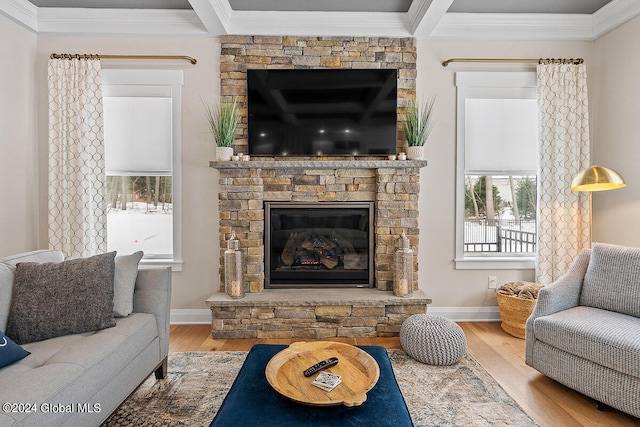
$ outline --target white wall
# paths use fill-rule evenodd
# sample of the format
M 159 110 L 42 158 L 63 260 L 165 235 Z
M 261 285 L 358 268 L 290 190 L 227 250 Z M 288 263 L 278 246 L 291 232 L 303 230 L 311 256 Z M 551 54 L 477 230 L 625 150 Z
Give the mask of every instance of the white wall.
M 1 202 L 0 217 L 0 257 L 37 248 L 37 223 L 37 164 L 36 157 L 37 147 L 35 82 L 34 78 L 37 37 L 27 30 L 0 14 L 0 105 L 0 198 Z
M 640 41 L 640 17 L 637 17 L 595 41 L 595 61 L 598 66 L 596 85 L 597 91 L 590 106 L 596 119 L 592 135 L 592 163 L 612 168 L 620 173 L 625 179 L 627 187 L 617 190 L 593 194 L 593 241 L 640 247 L 640 56 L 637 52 Z
M 483 311 L 475 307 L 496 306 L 495 290 L 488 290 L 487 279 L 489 275 L 497 276 L 498 286 L 510 281 L 535 279 L 533 270 L 455 270 L 454 264 L 455 250 L 455 187 L 456 165 L 456 96 L 454 77 L 456 71 L 512 71 L 535 70 L 535 64 L 525 65 L 497 64 L 470 64 L 452 63 L 446 69 L 440 65 L 443 60 L 456 57 L 505 58 L 584 57 L 589 74 L 591 70 L 593 42 L 558 42 L 434 41 L 418 40 L 418 62 L 417 97 L 425 98 L 436 95 L 435 118 L 435 128 L 426 145 L 426 155 L 429 165 L 421 171 L 420 215 L 420 249 L 419 271 L 420 287 L 434 300 L 428 310 L 439 311 L 454 318 L 473 318 L 475 313 Z M 452 307 L 463 307 L 463 309 L 449 309 Z
M 209 167 L 209 161 L 215 158 L 214 144 L 209 134 L 201 100 L 212 103 L 219 98 L 219 64 L 220 46 L 218 38 L 76 37 L 67 37 L 39 35 L 38 40 L 37 67 L 36 79 L 39 96 L 38 126 L 40 131 L 39 148 L 41 177 L 39 183 L 41 208 L 40 213 L 41 230 L 46 230 L 47 106 L 46 87 L 47 61 L 50 53 L 90 53 L 122 55 L 188 55 L 197 59 L 197 65 L 191 65 L 188 61 L 142 60 L 103 60 L 103 68 L 137 68 L 146 69 L 163 68 L 180 69 L 184 70 L 182 136 L 183 158 L 183 271 L 173 273 L 172 309 L 206 309 L 205 300 L 219 289 L 218 202 L 217 198 L 218 172 Z M 40 247 L 47 247 L 46 231 L 40 234 Z

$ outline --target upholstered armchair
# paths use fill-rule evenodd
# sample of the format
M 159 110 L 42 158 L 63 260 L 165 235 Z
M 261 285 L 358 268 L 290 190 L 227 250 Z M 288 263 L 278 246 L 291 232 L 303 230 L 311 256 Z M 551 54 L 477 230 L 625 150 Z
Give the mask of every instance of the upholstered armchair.
M 535 309 L 526 324 L 526 363 L 551 378 L 600 402 L 640 418 L 640 249 L 595 243 L 592 249 L 584 249 L 566 274 L 540 291 Z

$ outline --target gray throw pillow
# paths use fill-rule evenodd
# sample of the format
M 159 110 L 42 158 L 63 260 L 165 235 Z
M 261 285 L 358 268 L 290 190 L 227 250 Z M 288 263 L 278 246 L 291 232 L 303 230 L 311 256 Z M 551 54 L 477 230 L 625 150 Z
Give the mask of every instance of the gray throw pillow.
M 115 317 L 125 317 L 129 315 L 133 312 L 133 297 L 138 270 L 138 265 L 143 256 L 143 252 L 139 251 L 129 255 L 115 257 L 114 291 L 114 313 Z
M 87 258 L 70 260 L 57 263 L 18 263 L 16 268 L 13 293 L 6 333 L 11 338 L 18 344 L 23 344 L 75 333 L 89 332 L 115 326 L 113 314 L 113 297 L 115 261 L 115 251 Z

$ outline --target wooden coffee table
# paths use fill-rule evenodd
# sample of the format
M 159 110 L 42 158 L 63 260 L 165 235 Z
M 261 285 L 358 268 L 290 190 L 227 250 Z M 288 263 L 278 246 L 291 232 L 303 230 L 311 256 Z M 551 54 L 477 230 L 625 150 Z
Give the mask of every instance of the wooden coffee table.
M 379 379 L 380 369 L 374 358 L 366 352 L 352 345 L 337 342 L 323 341 L 295 343 L 275 355 L 266 366 L 265 374 L 268 382 L 277 392 L 294 401 L 304 404 L 315 406 L 333 406 L 337 405 L 358 406 L 365 402 L 367 398 L 366 393 L 373 388 Z M 330 392 L 325 391 L 311 384 L 318 373 L 306 378 L 303 374 L 304 370 L 320 361 L 331 357 L 338 357 L 340 363 L 324 371 L 340 375 L 343 382 Z

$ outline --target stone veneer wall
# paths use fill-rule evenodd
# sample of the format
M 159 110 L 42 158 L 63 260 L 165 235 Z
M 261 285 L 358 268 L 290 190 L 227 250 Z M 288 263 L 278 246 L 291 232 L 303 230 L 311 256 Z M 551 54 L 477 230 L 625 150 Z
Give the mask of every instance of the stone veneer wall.
M 378 68 L 383 69 L 398 69 L 398 124 L 397 141 L 398 153 L 407 147 L 403 129 L 404 115 L 403 102 L 408 99 L 415 99 L 416 59 L 416 43 L 414 38 L 350 37 L 305 37 L 283 36 L 242 36 L 229 35 L 221 37 L 220 75 L 222 101 L 229 100 L 235 97 L 241 105 L 242 117 L 234 147 L 236 153 L 247 153 L 246 69 L 319 69 L 323 68 L 350 69 Z
M 419 170 L 426 162 L 394 161 L 320 161 L 313 162 L 287 163 L 271 161 L 229 162 L 216 162 L 211 166 L 220 168 L 220 182 L 219 199 L 221 264 L 220 273 L 220 291 L 224 293 L 224 251 L 228 245 L 226 240 L 233 229 L 240 240 L 245 257 L 244 285 L 247 292 L 261 292 L 264 288 L 264 201 L 321 202 L 374 201 L 375 218 L 374 231 L 375 247 L 374 264 L 375 286 L 380 290 L 391 290 L 393 283 L 393 259 L 399 235 L 404 231 L 409 237 L 414 254 L 414 278 L 413 289 L 417 291 L 418 249 L 419 237 L 418 214 Z

